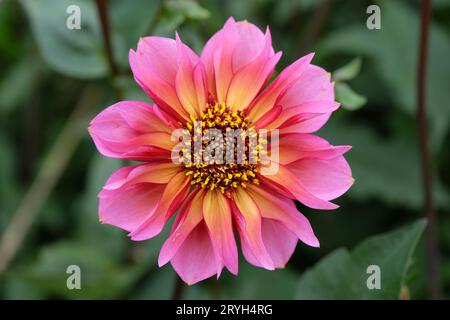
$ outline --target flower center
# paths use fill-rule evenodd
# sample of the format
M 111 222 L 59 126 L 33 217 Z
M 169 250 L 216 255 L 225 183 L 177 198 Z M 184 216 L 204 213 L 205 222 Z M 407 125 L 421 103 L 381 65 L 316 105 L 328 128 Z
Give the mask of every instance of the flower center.
M 259 170 L 260 157 L 265 151 L 267 140 L 258 134 L 242 111 L 233 112 L 223 104 L 219 105 L 220 104 L 207 104 L 205 109 L 201 112 L 199 120 L 191 114 L 190 120 L 183 124 L 184 133 L 191 138 L 184 141 L 183 156 L 179 159 L 183 162 L 186 176 L 191 177 L 191 185 L 196 187 L 207 188 L 211 190 L 217 189 L 230 198 L 232 190 L 240 187 L 246 188 L 248 183 L 259 184 L 256 174 Z

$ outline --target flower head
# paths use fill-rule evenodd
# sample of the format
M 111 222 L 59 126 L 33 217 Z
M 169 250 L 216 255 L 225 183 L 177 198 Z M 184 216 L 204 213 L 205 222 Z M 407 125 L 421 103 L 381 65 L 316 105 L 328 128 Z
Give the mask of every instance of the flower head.
M 239 237 L 243 255 L 250 264 L 271 270 L 284 267 L 293 253 L 299 239 L 307 245 L 318 247 L 319 243 L 307 218 L 297 210 L 294 200 L 315 209 L 334 209 L 338 207 L 330 201 L 346 192 L 353 182 L 350 168 L 342 155 L 351 148 L 347 146 L 333 146 L 313 133 L 322 127 L 339 104 L 334 100 L 334 90 L 329 73 L 311 63 L 313 54 L 302 57 L 282 71 L 273 81 L 269 80 L 282 53 L 273 51 L 269 29 L 264 33 L 256 26 L 245 21 L 237 22 L 231 19 L 208 41 L 199 57 L 178 38 L 147 37 L 141 39 L 136 50 L 129 53 L 130 64 L 136 81 L 156 104 L 134 101 L 122 101 L 110 106 L 92 120 L 89 131 L 100 153 L 106 156 L 138 161 L 142 164 L 123 167 L 112 174 L 99 194 L 99 212 L 101 221 L 127 230 L 132 240 L 146 240 L 159 234 L 168 220 L 175 215 L 171 233 L 162 247 L 158 261 L 160 266 L 170 262 L 185 283 L 192 284 L 219 273 L 225 267 L 234 274 L 238 274 L 238 256 L 234 230 Z

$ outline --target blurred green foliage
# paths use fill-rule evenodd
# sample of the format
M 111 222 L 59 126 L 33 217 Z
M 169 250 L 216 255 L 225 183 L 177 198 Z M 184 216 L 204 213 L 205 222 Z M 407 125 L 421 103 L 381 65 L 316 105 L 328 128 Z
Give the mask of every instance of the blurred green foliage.
M 425 220 L 419 220 L 413 224 L 387 234 L 373 237 L 362 242 L 350 253 L 345 249 L 337 249 L 325 257 L 311 270 L 305 273 L 301 278 L 297 290 L 297 298 L 304 299 L 399 299 L 403 282 L 411 261 L 411 256 L 426 225 Z M 367 271 L 372 266 L 377 266 L 380 273 L 379 289 L 367 290 L 368 275 Z
M 229 16 L 250 21 L 262 27 L 270 25 L 275 49 L 284 51 L 279 70 L 307 52 L 316 51 L 314 63 L 332 72 L 336 85 L 336 96 L 342 106 L 319 133 L 333 143 L 353 146 L 347 157 L 357 181 L 348 194 L 337 201 L 342 207 L 334 212 L 322 212 L 298 206 L 310 218 L 322 245 L 319 250 L 301 244 L 285 269 L 272 272 L 249 266 L 241 256 L 239 277 L 233 277 L 225 271 L 219 280 L 212 279 L 185 289 L 183 298 L 268 298 L 279 299 L 304 298 L 398 298 L 401 286 L 408 286 L 413 298 L 428 298 L 423 242 L 414 250 L 424 227 L 423 220 L 410 224 L 421 216 L 423 203 L 415 121 L 415 92 L 419 17 L 419 1 L 385 0 L 375 1 L 381 7 L 381 30 L 367 30 L 366 25 L 366 7 L 374 2 L 334 0 L 317 32 L 317 12 L 322 9 L 322 1 L 306 0 L 165 0 L 110 0 L 110 19 L 114 58 L 120 74 L 112 79 L 107 61 L 95 2 L 90 0 L 5 0 L 0 3 L 0 137 L 0 232 L 4 232 L 14 213 L 85 87 L 94 87 L 103 98 L 103 105 L 93 105 L 90 116 L 116 101 L 117 95 L 128 99 L 149 100 L 134 82 L 128 66 L 128 50 L 135 47 L 140 37 L 152 34 L 174 37 L 175 30 L 198 53 L 207 39 L 220 28 Z M 99 156 L 86 132 L 85 137 L 34 222 L 12 265 L 0 278 L 0 298 L 112 298 L 167 299 L 171 297 L 176 275 L 170 266 L 157 268 L 158 251 L 169 230 L 169 225 L 157 238 L 143 242 L 132 243 L 123 231 L 99 223 L 97 213 L 97 194 L 107 177 L 125 162 Z M 427 94 L 434 172 L 434 194 L 439 220 L 442 281 L 446 298 L 450 297 L 450 89 L 450 0 L 434 1 L 430 43 Z M 365 269 L 369 263 L 382 266 L 382 291 L 361 290 L 367 276 Z M 73 263 L 82 268 L 82 290 L 68 290 L 66 268 Z M 81 30 L 66 29 L 66 8 L 73 3 L 81 7 Z M 405 225 L 396 231 L 386 232 Z

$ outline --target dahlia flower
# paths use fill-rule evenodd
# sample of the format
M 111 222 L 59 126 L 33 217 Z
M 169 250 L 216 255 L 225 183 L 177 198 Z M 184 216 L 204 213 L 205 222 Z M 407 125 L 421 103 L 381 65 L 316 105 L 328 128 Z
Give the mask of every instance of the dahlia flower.
M 170 235 L 161 248 L 158 262 L 160 267 L 170 262 L 180 277 L 189 285 L 215 275 L 219 276 L 224 266 L 233 274 L 238 274 L 238 253 L 235 235 L 239 238 L 243 255 L 250 264 L 270 270 L 283 268 L 292 255 L 299 240 L 310 246 L 318 247 L 319 243 L 307 218 L 298 211 L 294 200 L 314 209 L 334 209 L 339 207 L 330 201 L 345 193 L 353 182 L 350 168 L 343 156 L 350 146 L 332 146 L 324 139 L 312 134 L 324 125 L 339 105 L 334 99 L 334 87 L 328 72 L 310 63 L 314 54 L 306 55 L 290 65 L 271 81 L 272 74 L 282 54 L 273 50 L 269 28 L 264 33 L 251 23 L 230 18 L 220 30 L 210 38 L 199 56 L 180 40 L 153 36 L 140 39 L 136 51 L 130 50 L 129 59 L 135 80 L 154 102 L 122 101 L 107 108 L 92 120 L 89 131 L 98 150 L 104 156 L 137 161 L 141 164 L 125 166 L 112 174 L 99 194 L 99 221 L 127 230 L 132 240 L 141 241 L 157 236 L 169 220 L 174 217 Z M 224 133 L 231 129 L 250 131 L 257 144 L 252 144 L 245 138 L 242 147 L 244 161 L 232 163 L 208 159 L 202 155 L 208 145 L 208 139 L 200 141 L 197 157 L 193 162 L 192 143 L 199 142 L 195 137 L 181 143 L 172 133 L 180 130 L 189 137 L 211 129 Z M 236 145 L 234 138 L 225 144 L 229 149 Z M 233 159 L 237 152 L 226 149 Z M 254 154 L 252 163 L 247 159 Z

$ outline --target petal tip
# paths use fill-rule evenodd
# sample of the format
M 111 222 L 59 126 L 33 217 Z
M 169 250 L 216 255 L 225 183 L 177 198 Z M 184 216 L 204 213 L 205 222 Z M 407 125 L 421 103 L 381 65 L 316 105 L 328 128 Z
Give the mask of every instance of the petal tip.
M 316 248 L 320 248 L 320 243 L 318 239 L 316 238 L 314 239 L 308 244 L 312 247 Z

